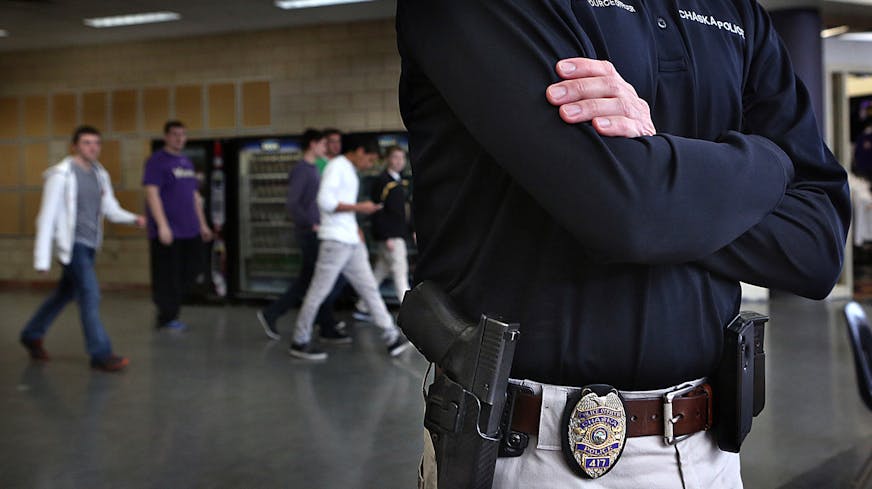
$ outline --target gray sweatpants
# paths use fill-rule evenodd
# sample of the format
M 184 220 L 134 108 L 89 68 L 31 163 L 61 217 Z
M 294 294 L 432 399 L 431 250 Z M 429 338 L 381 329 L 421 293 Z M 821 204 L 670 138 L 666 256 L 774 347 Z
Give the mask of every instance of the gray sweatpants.
M 295 343 L 301 344 L 308 343 L 311 339 L 314 319 L 321 304 L 331 291 L 339 274 L 342 273 L 369 309 L 375 324 L 383 330 L 383 338 L 387 344 L 393 343 L 398 336 L 399 332 L 381 297 L 369 263 L 367 250 L 363 242 L 351 244 L 330 240 L 321 240 L 313 276 L 297 318 L 293 339 Z

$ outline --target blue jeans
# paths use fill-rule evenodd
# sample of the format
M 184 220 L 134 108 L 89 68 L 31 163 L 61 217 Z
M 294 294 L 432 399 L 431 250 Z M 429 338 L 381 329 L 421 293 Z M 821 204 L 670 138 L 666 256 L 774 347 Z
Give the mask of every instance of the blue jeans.
M 21 338 L 25 340 L 40 340 L 46 333 L 54 320 L 67 304 L 75 298 L 78 303 L 81 322 L 88 354 L 95 360 L 102 361 L 112 353 L 111 343 L 99 316 L 100 291 L 94 267 L 95 249 L 76 243 L 73 249 L 70 263 L 64 266 L 62 275 L 57 287 L 45 302 L 40 307 L 21 332 Z

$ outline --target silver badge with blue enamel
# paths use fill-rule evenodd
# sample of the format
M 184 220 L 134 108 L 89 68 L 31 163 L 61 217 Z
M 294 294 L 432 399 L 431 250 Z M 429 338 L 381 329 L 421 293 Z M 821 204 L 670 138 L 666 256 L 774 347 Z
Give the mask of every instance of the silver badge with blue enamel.
M 608 385 L 590 385 L 568 398 L 562 424 L 564 430 L 563 443 L 564 454 L 569 465 L 575 472 L 584 477 L 594 479 L 603 476 L 615 466 L 623 451 L 627 436 L 627 416 L 623 401 L 617 389 Z

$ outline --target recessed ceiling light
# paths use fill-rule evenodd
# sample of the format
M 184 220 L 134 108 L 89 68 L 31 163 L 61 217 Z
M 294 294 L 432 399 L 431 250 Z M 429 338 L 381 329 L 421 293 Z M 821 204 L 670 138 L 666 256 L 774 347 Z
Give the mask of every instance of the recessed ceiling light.
M 174 12 L 163 11 L 161 12 L 153 12 L 105 17 L 84 19 L 84 24 L 96 28 L 104 28 L 125 26 L 142 24 L 163 22 L 179 20 L 181 15 Z
M 844 34 L 838 37 L 838 40 L 849 41 L 872 42 L 872 32 L 852 32 Z
M 845 25 L 834 27 L 822 30 L 821 33 L 821 38 L 828 38 L 841 35 L 846 33 L 850 30 L 849 26 Z
M 296 9 L 317 7 L 353 3 L 358 3 L 372 1 L 370 0 L 276 0 L 274 3 L 276 7 L 284 9 Z

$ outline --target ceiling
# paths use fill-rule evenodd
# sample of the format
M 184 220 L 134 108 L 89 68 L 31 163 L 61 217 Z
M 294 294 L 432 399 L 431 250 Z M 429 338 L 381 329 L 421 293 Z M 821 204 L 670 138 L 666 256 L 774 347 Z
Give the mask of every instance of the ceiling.
M 273 6 L 273 0 L 19 0 L 0 0 L 0 28 L 9 32 L 9 37 L 0 38 L 0 51 L 13 51 L 81 45 L 168 38 L 189 37 L 227 32 L 261 30 L 299 25 L 389 18 L 394 15 L 397 0 L 373 0 L 368 2 L 335 6 L 294 10 L 282 10 Z M 84 18 L 155 11 L 173 11 L 181 14 L 181 21 L 104 29 L 89 28 L 82 23 Z
M 92 0 L 0 0 L 0 28 L 9 32 L 9 37 L 0 38 L 0 51 L 12 51 L 167 38 L 191 37 L 226 32 L 260 30 L 298 25 L 388 18 L 394 15 L 397 0 L 374 0 L 363 3 L 285 11 L 274 7 L 272 0 Z M 769 8 L 780 8 L 792 6 L 821 5 L 826 26 L 849 24 L 856 30 L 872 30 L 872 0 L 868 6 L 833 1 L 761 0 L 762 4 Z M 84 18 L 164 10 L 179 12 L 182 16 L 182 21 L 106 29 L 95 29 L 82 24 Z

